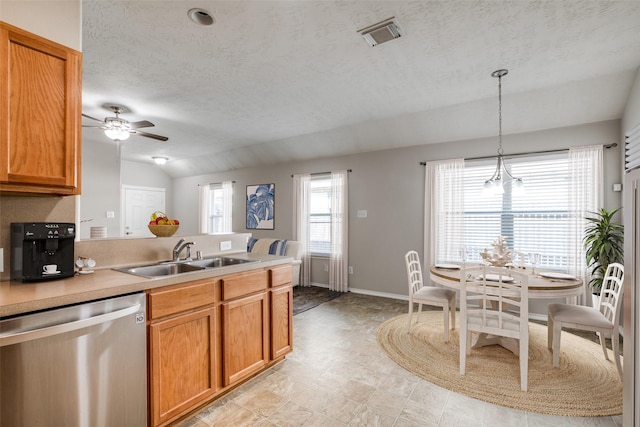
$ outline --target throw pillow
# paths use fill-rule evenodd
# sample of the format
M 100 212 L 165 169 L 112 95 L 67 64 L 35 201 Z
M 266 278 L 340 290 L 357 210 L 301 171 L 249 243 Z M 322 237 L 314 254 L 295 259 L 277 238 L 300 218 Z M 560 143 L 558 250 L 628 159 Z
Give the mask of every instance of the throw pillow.
M 252 252 L 252 250 L 254 246 L 258 239 L 256 239 L 252 237 L 250 237 L 247 244 L 247 252 Z
M 287 242 L 289 241 L 285 240 L 275 240 L 270 246 L 269 250 L 269 254 L 276 255 L 284 256 L 286 251 Z

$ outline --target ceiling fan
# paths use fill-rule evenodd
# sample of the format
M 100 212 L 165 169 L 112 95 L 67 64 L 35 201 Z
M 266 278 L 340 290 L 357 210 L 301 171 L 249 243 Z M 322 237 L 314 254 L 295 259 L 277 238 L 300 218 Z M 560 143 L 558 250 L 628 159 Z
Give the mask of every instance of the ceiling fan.
M 100 125 L 91 126 L 89 125 L 83 125 L 83 127 L 94 127 L 103 129 L 106 136 L 115 141 L 122 141 L 128 139 L 131 134 L 138 135 L 162 141 L 166 141 L 170 138 L 138 130 L 141 128 L 152 127 L 155 125 L 147 120 L 132 122 L 128 121 L 119 117 L 120 114 L 124 112 L 124 107 L 116 105 L 107 105 L 107 107 L 113 111 L 116 117 L 106 117 L 103 121 L 90 116 L 83 113 L 82 116 L 100 123 Z

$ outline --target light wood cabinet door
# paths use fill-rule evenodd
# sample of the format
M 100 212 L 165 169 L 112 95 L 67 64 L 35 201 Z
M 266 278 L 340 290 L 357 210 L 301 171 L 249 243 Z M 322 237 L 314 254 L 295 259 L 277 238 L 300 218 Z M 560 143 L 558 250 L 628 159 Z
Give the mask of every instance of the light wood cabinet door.
M 219 368 L 216 361 L 215 341 L 216 319 L 216 307 L 208 308 L 153 323 L 149 326 L 150 336 L 151 425 L 157 426 L 213 395 L 216 391 L 216 374 Z
M 291 286 L 282 286 L 277 288 L 270 290 L 271 304 L 271 317 L 270 321 L 271 331 L 271 359 L 274 360 L 284 356 L 292 351 L 293 345 L 292 313 L 293 301 L 293 290 Z
M 262 369 L 269 362 L 269 326 L 267 292 L 261 293 L 239 298 L 222 304 L 223 340 L 223 364 L 224 386 L 231 385 Z
M 77 51 L 4 23 L 0 23 L 0 192 L 11 192 L 70 195 L 80 193 L 81 125 L 81 53 Z

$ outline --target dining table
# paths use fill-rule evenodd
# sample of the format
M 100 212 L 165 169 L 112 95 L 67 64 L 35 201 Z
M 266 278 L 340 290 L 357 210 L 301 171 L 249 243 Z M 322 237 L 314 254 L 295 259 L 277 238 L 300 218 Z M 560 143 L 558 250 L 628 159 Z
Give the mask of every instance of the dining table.
M 576 303 L 578 297 L 584 293 L 583 285 L 583 281 L 579 278 L 566 274 L 558 272 L 540 270 L 535 272 L 530 268 L 513 267 L 513 269 L 520 272 L 528 275 L 528 295 L 529 299 L 550 299 L 565 298 L 568 303 Z M 433 282 L 446 287 L 459 290 L 461 286 L 460 281 L 461 266 L 456 264 L 435 264 L 430 267 L 430 277 Z M 479 267 L 478 265 L 474 265 L 468 264 L 466 268 Z
M 528 299 L 550 299 L 565 298 L 567 303 L 576 304 L 579 296 L 583 294 L 583 281 L 579 278 L 564 273 L 540 270 L 534 272 L 532 268 L 515 267 L 509 267 L 528 276 Z M 460 274 L 462 270 L 460 265 L 454 264 L 435 264 L 430 267 L 430 278 L 435 283 L 452 289 L 461 290 Z M 516 341 L 510 338 L 492 336 L 485 334 L 480 334 L 474 338 L 471 348 L 476 348 L 488 345 L 499 345 L 518 355 L 519 349 Z M 467 264 L 465 268 L 481 267 L 476 264 Z

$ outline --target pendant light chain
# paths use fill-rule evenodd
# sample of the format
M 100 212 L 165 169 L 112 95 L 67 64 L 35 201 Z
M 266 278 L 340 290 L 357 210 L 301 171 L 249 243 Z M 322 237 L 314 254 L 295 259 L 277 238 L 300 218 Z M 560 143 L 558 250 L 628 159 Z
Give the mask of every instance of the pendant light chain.
M 498 78 L 498 92 L 499 107 L 498 111 L 499 125 L 499 139 L 498 154 L 496 170 L 491 178 L 486 181 L 483 187 L 483 191 L 502 194 L 504 193 L 503 183 L 503 170 L 506 177 L 511 183 L 513 188 L 518 192 L 524 191 L 524 188 L 522 179 L 514 177 L 505 166 L 503 158 L 502 133 L 502 77 L 508 74 L 508 70 L 504 69 L 495 70 L 491 75 L 493 77 Z
M 501 79 L 503 75 L 504 74 L 500 73 L 498 75 L 499 86 L 498 84 L 499 92 L 499 143 L 498 154 L 501 155 L 503 154 L 502 139 L 502 105 L 501 84 Z

